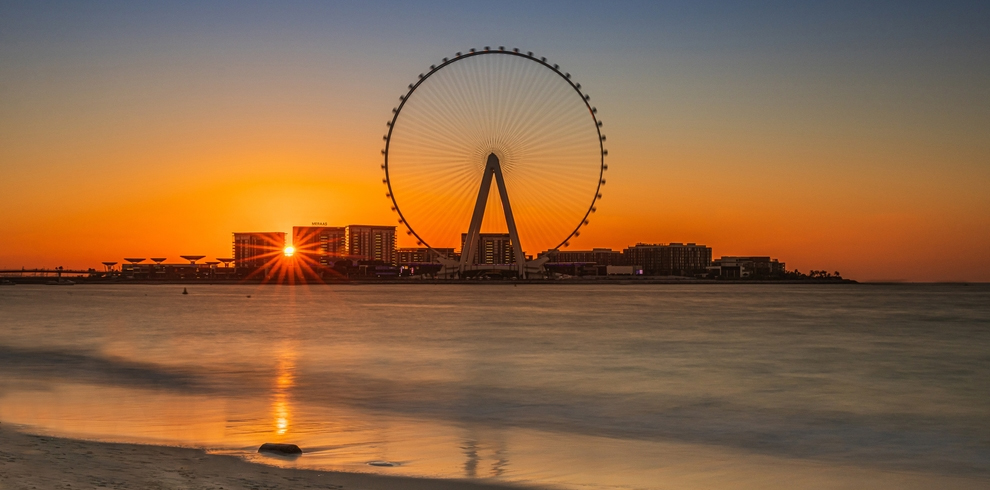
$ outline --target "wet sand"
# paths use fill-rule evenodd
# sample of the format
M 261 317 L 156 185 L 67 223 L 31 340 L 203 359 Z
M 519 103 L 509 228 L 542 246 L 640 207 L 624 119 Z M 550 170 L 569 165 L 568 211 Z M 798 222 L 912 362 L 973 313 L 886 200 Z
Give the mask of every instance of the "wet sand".
M 554 487 L 537 487 L 463 480 L 417 478 L 283 468 L 248 462 L 234 456 L 210 454 L 198 449 L 136 444 L 98 442 L 29 434 L 16 431 L 18 427 L 3 423 L 0 427 L 0 490 L 62 489 L 242 490 L 308 489 L 359 490 L 517 490 Z M 765 461 L 759 457 L 737 461 L 710 447 L 710 458 L 699 466 L 697 457 L 688 456 L 686 464 L 674 454 L 664 463 L 669 466 L 656 483 L 671 489 L 700 489 L 779 490 L 800 488 L 838 490 L 876 489 L 916 490 L 946 488 L 965 490 L 987 489 L 986 478 L 872 470 L 847 466 L 781 461 Z
M 0 428 L 0 490 L 27 489 L 77 489 L 81 488 L 138 489 L 170 489 L 239 490 L 286 489 L 382 490 L 387 489 L 410 490 L 503 490 L 513 487 L 507 486 L 455 480 L 438 480 L 278 468 L 248 462 L 232 456 L 213 455 L 197 449 L 131 444 L 106 443 L 33 435 L 19 432 L 4 423 Z

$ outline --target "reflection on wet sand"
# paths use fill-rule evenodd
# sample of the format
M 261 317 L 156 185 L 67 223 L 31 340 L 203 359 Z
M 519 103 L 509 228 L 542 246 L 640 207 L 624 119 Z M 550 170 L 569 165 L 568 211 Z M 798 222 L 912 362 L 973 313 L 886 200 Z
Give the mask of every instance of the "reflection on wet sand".
M 507 455 L 507 451 L 503 444 L 500 443 L 494 453 L 491 476 L 496 477 L 502 476 L 506 469 L 509 463 Z
M 488 430 L 482 431 L 471 427 L 467 429 L 468 435 L 460 446 L 464 456 L 463 472 L 465 478 L 475 478 L 498 477 L 502 475 L 509 464 L 508 453 L 502 432 L 498 430 Z M 492 461 L 489 472 L 479 470 L 487 458 Z M 485 455 L 490 452 L 490 456 Z
M 464 469 L 465 477 L 469 478 L 473 478 L 477 477 L 477 468 L 479 460 L 478 455 L 478 450 L 476 441 L 472 441 L 466 441 L 462 448 L 464 450 L 465 458 Z

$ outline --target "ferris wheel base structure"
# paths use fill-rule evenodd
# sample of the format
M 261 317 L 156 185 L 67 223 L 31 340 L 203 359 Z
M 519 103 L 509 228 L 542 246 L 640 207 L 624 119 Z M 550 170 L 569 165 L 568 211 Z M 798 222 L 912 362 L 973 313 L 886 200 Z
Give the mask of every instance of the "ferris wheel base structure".
M 524 279 L 538 277 L 543 277 L 545 270 L 543 266 L 548 262 L 549 257 L 545 256 L 532 260 L 525 260 L 521 267 L 519 263 L 507 264 L 461 264 L 459 260 L 447 258 L 439 258 L 440 262 L 443 266 L 436 277 L 440 279 L 452 279 L 459 278 L 463 279 L 489 272 L 506 273 L 515 273 L 519 278 Z
M 541 273 L 549 257 L 543 257 L 528 262 L 523 253 L 503 176 L 499 158 L 493 153 L 489 153 L 471 220 L 459 261 L 444 258 L 440 261 L 444 266 L 444 270 L 440 274 L 449 277 L 455 271 L 459 277 L 465 277 L 472 271 L 492 270 L 497 271 L 515 271 L 519 277 L 525 279 L 531 273 Z M 475 264 L 471 262 L 477 250 L 478 240 L 493 179 L 498 188 L 505 219 L 513 249 L 513 254 L 516 262 L 512 264 Z
M 444 266 L 436 276 L 439 279 L 467 279 L 484 275 L 487 273 L 497 273 L 507 275 L 518 274 L 519 268 L 518 264 L 473 264 L 461 267 L 457 260 L 445 259 L 441 259 L 441 262 Z M 545 270 L 543 266 L 547 261 L 545 257 L 538 259 L 525 262 L 525 274 L 521 276 L 515 276 L 525 279 L 543 278 Z

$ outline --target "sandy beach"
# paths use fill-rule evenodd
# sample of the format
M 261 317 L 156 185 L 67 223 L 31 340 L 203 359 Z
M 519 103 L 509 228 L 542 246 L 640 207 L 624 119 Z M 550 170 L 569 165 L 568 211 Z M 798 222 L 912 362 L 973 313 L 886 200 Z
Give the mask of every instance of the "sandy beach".
M 217 490 L 304 489 L 368 490 L 391 489 L 416 490 L 465 490 L 506 489 L 510 486 L 452 480 L 437 480 L 279 468 L 246 462 L 233 456 L 213 455 L 198 449 L 132 444 L 105 443 L 35 435 L 19 432 L 13 427 L 0 424 L 0 489 L 108 488 L 113 489 L 197 489 Z

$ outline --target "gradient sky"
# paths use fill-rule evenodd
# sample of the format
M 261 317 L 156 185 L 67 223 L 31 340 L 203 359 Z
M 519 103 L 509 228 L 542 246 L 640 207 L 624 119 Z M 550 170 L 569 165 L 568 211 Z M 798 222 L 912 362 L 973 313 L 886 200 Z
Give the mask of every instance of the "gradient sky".
M 232 231 L 283 231 L 312 222 L 394 224 L 380 180 L 381 136 L 399 94 L 428 66 L 457 51 L 497 44 L 530 50 L 559 64 L 591 93 L 607 128 L 610 170 L 600 211 L 572 248 L 623 247 L 638 242 L 697 242 L 711 246 L 715 255 L 771 255 L 800 270 L 825 269 L 861 280 L 990 281 L 990 116 L 990 6 L 985 2 L 747 2 L 435 2 L 273 3 L 14 2 L 0 4 L 0 267 L 87 267 L 128 256 L 229 255 Z

